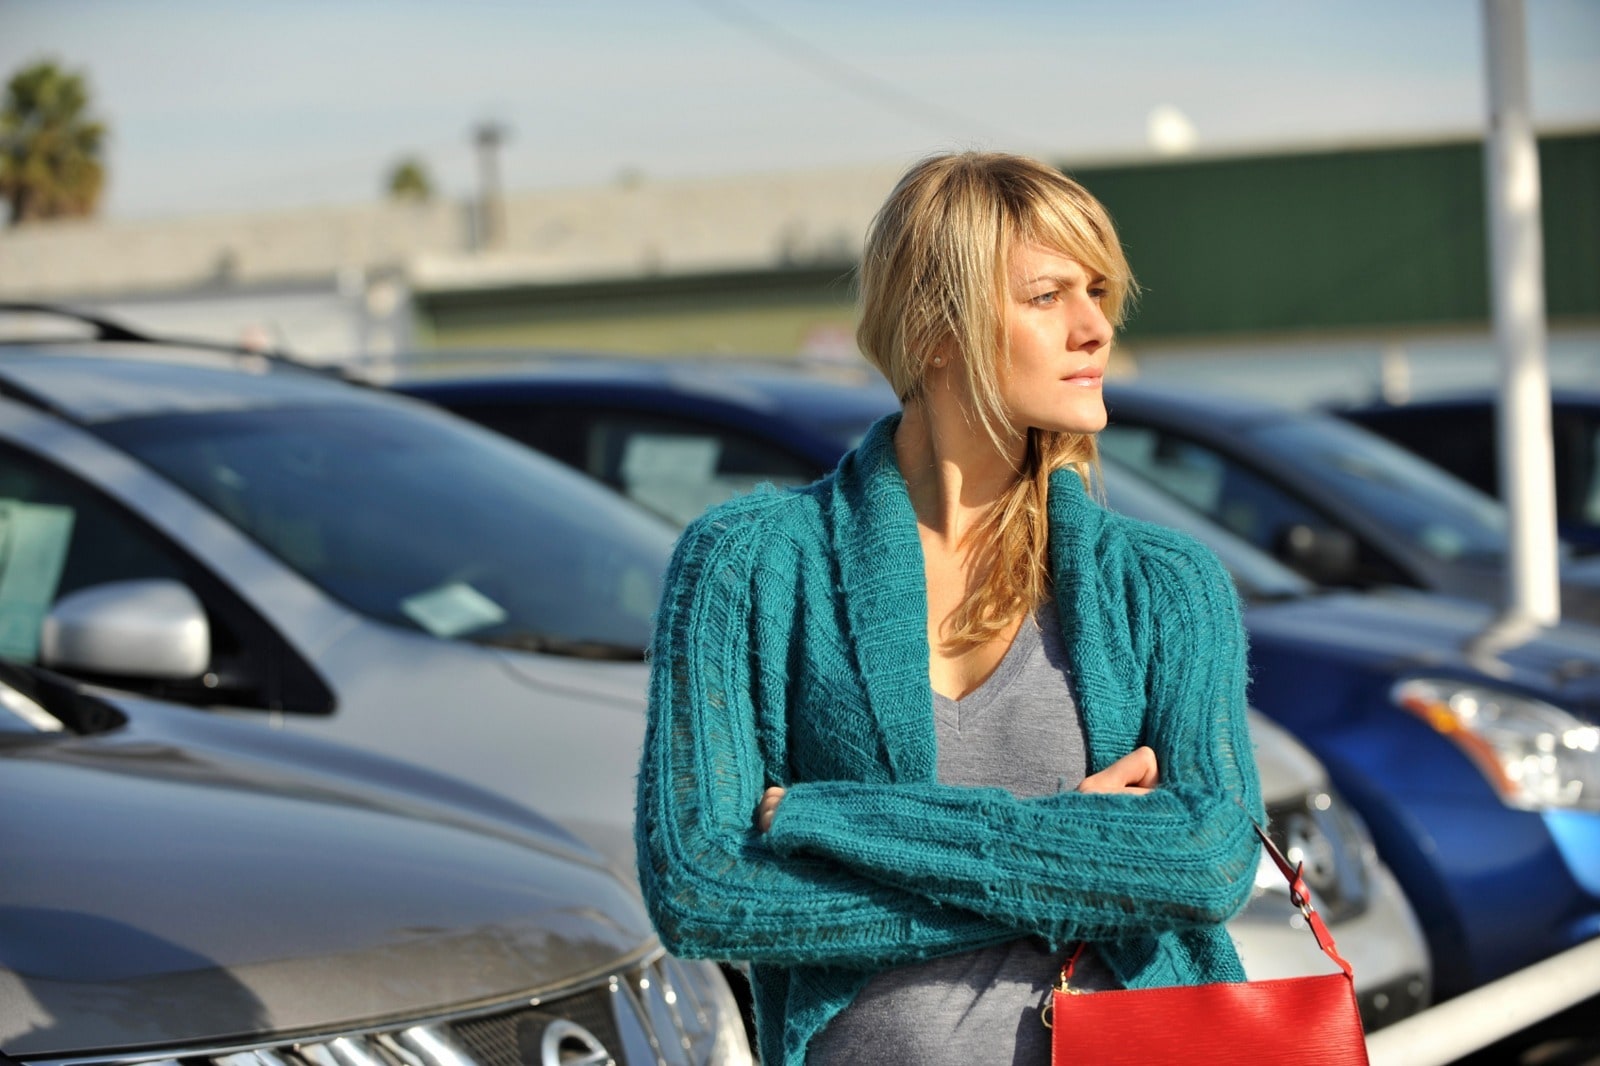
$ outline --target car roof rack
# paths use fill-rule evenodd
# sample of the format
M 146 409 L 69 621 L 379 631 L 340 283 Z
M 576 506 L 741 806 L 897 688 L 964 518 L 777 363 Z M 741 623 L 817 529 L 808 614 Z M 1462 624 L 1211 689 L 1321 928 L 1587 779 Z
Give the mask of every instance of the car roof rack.
M 52 315 L 94 327 L 96 341 L 121 342 L 155 343 L 154 338 L 107 318 L 66 306 L 44 303 L 0 301 L 0 313 L 23 313 Z
M 236 356 L 255 357 L 301 370 L 344 379 L 349 377 L 340 368 L 306 363 L 280 348 L 255 349 L 241 345 L 203 339 L 164 337 L 144 333 L 109 318 L 64 305 L 39 302 L 0 301 L 0 314 L 40 314 L 53 316 L 94 327 L 94 342 L 121 342 L 179 347 L 209 351 Z M 10 344 L 41 343 L 40 339 L 10 338 L 0 335 L 0 347 Z M 59 338 L 48 338 L 44 343 L 55 343 Z

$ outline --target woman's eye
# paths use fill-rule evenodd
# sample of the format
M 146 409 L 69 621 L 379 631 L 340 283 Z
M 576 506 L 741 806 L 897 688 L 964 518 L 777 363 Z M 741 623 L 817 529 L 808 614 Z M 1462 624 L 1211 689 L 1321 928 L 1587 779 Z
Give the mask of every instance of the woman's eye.
M 1057 302 L 1059 298 L 1059 292 L 1054 290 L 1037 295 L 1032 298 L 1030 302 L 1036 305 L 1047 306 Z
M 1104 299 L 1108 294 L 1108 288 L 1105 286 L 1093 286 L 1087 291 L 1091 298 L 1098 302 Z

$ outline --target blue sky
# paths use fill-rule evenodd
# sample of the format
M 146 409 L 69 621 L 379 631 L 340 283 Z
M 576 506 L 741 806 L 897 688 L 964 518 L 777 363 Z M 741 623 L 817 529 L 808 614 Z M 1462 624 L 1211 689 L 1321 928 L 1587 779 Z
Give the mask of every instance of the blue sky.
M 102 113 L 112 127 L 107 215 L 140 217 L 362 201 L 377 196 L 385 170 L 403 153 L 420 154 L 446 195 L 466 196 L 475 183 L 469 129 L 486 118 L 510 127 L 501 168 L 512 190 L 594 184 L 634 171 L 647 179 L 793 169 L 817 165 L 905 162 L 940 148 L 999 147 L 1068 160 L 1144 154 L 1151 109 L 1174 106 L 1191 120 L 1203 151 L 1463 135 L 1483 128 L 1481 6 L 1469 0 L 1230 0 L 1081 3 L 1070 0 L 520 0 L 339 0 L 0 0 L 0 74 L 45 56 L 88 74 Z M 1600 126 L 1600 0 L 1530 0 L 1527 20 L 1535 118 L 1544 127 Z

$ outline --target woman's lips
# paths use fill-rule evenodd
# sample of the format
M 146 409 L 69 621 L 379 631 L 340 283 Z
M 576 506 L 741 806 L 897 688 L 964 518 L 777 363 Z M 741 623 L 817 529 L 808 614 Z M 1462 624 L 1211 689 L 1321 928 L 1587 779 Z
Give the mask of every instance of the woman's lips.
M 1101 385 L 1104 372 L 1096 368 L 1080 368 L 1063 379 L 1067 383 L 1083 387 L 1097 387 Z

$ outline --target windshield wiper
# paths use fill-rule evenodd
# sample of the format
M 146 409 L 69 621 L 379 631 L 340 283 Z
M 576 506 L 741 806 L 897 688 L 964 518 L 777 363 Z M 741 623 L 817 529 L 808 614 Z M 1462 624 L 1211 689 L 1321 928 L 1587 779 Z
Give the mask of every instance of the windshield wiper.
M 516 632 L 479 638 L 476 642 L 489 646 L 592 660 L 615 661 L 645 661 L 645 647 L 639 646 L 529 632 Z

